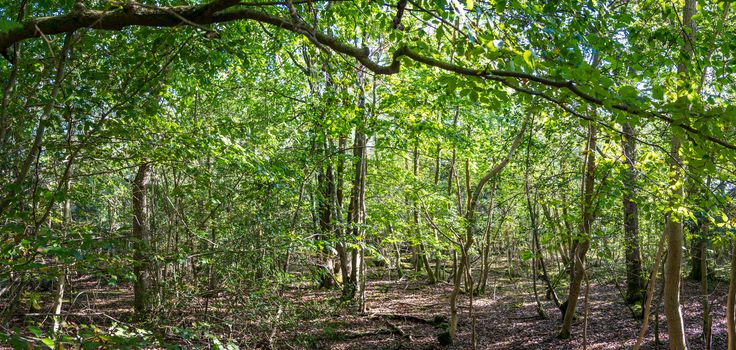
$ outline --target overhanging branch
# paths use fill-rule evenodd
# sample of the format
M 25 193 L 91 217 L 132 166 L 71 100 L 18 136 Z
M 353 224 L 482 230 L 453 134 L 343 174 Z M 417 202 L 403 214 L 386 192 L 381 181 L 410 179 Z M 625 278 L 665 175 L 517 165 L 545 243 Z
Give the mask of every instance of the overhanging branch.
M 275 26 L 305 36 L 317 46 L 327 47 L 336 52 L 352 57 L 374 73 L 385 75 L 397 74 L 401 67 L 400 58 L 405 57 L 428 66 L 466 76 L 474 76 L 501 83 L 523 93 L 541 92 L 514 84 L 509 84 L 507 79 L 518 80 L 526 80 L 546 87 L 566 90 L 588 103 L 645 117 L 658 119 L 681 128 L 687 132 L 729 149 L 736 150 L 736 145 L 716 137 L 704 133 L 687 124 L 676 122 L 670 117 L 660 112 L 642 110 L 634 106 L 617 103 L 611 104 L 580 89 L 573 80 L 556 80 L 522 72 L 498 70 L 474 69 L 438 60 L 414 51 L 407 46 L 401 46 L 394 51 L 391 62 L 387 64 L 382 64 L 371 59 L 369 49 L 348 44 L 313 28 L 305 28 L 304 24 L 297 25 L 291 20 L 249 7 L 244 7 L 247 3 L 236 0 L 217 0 L 205 4 L 189 6 L 151 7 L 136 6 L 134 2 L 121 3 L 118 9 L 110 10 L 92 10 L 78 7 L 66 14 L 56 16 L 32 18 L 23 22 L 17 27 L 0 33 L 0 52 L 6 53 L 13 44 L 43 35 L 51 35 L 69 32 L 83 28 L 102 30 L 120 30 L 126 27 L 136 26 L 153 27 L 172 27 L 184 25 L 194 25 L 198 26 L 242 20 L 251 20 Z

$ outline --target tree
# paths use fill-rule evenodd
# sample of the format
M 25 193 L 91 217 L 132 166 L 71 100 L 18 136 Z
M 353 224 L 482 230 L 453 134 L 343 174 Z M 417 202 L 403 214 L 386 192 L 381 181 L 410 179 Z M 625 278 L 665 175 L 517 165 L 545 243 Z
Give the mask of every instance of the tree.
M 625 243 L 626 279 L 626 298 L 628 303 L 632 304 L 643 301 L 644 297 L 644 282 L 642 276 L 641 258 L 639 234 L 638 207 L 636 200 L 637 179 L 636 160 L 636 148 L 635 131 L 629 123 L 625 123 L 623 127 L 622 146 L 625 165 L 623 204 Z
M 456 335 L 458 319 L 457 310 L 457 300 L 465 272 L 469 264 L 469 253 L 474 241 L 476 218 L 476 211 L 484 186 L 501 172 L 511 160 L 516 150 L 523 139 L 529 124 L 530 117 L 527 115 L 522 124 L 520 129 L 514 138 L 512 143 L 509 147 L 506 155 L 485 174 L 476 184 L 472 193 L 468 192 L 468 200 L 465 212 L 463 217 L 466 224 L 464 237 L 459 241 L 460 245 L 460 256 L 457 268 L 454 273 L 453 288 L 450 297 L 450 309 L 451 315 L 450 319 L 449 332 L 450 338 L 454 339 Z M 470 289 L 472 293 L 472 285 Z
M 583 183 L 581 187 L 583 191 L 581 203 L 582 221 L 580 228 L 580 235 L 576 238 L 577 242 L 574 252 L 574 270 L 571 275 L 571 280 L 566 303 L 562 304 L 563 318 L 563 322 L 558 337 L 561 338 L 569 338 L 571 335 L 571 326 L 575 315 L 577 302 L 580 292 L 581 284 L 586 273 L 585 261 L 587 252 L 590 247 L 592 236 L 592 226 L 594 219 L 595 174 L 596 170 L 595 158 L 597 135 L 597 128 L 594 123 L 590 122 L 588 126 L 587 140 L 583 156 L 584 162 L 584 168 Z
M 728 278 L 722 269 L 706 270 L 734 257 L 729 243 L 733 225 L 736 149 L 733 23 L 727 3 L 674 4 L 641 2 L 455 1 L 321 1 L 247 2 L 230 0 L 117 1 L 0 1 L 0 49 L 8 61 L 0 66 L 0 314 L 9 326 L 0 331 L 0 343 L 18 347 L 100 347 L 170 347 L 166 342 L 248 347 L 314 347 L 311 336 L 291 337 L 303 328 L 343 331 L 343 321 L 381 327 L 339 338 L 356 342 L 378 336 L 409 342 L 406 322 L 435 325 L 438 339 L 473 348 L 502 333 L 479 332 L 487 314 L 475 311 L 479 300 L 514 291 L 514 303 L 532 295 L 522 285 L 533 284 L 538 315 L 546 314 L 539 281 L 555 305 L 560 289 L 568 292 L 559 336 L 570 337 L 580 294 L 585 293 L 586 325 L 590 302 L 601 290 L 620 291 L 620 300 L 644 306 L 644 322 L 637 348 L 646 332 L 664 246 L 668 243 L 665 291 L 671 347 L 685 347 L 679 292 L 701 294 L 705 340 L 710 339 L 710 306 L 723 307 L 709 290 L 707 277 Z M 427 318 L 411 308 L 396 308 L 414 290 L 431 299 L 448 275 L 452 285 L 445 298 L 425 302 Z M 683 257 L 692 262 L 691 278 L 700 273 L 701 288 L 680 281 Z M 102 315 L 80 315 L 78 293 L 89 296 Z M 732 340 L 735 292 L 732 286 L 726 313 Z M 223 330 L 261 323 L 247 338 Z M 505 313 L 509 300 L 497 297 L 489 307 Z M 116 295 L 116 315 L 108 307 L 108 295 Z M 525 158 L 515 153 L 522 141 L 527 141 Z M 534 320 L 528 330 L 545 329 L 541 320 Z M 87 293 L 90 286 L 115 293 Z M 608 297 L 611 309 L 624 305 Z M 318 337 L 329 346 L 333 337 Z M 558 348 L 568 341 L 552 340 Z
M 664 287 L 664 308 L 667 319 L 669 342 L 670 349 L 687 349 L 687 343 L 679 298 L 680 294 L 682 249 L 684 243 L 682 219 L 675 209 L 679 207 L 683 200 L 684 194 L 682 182 L 680 148 L 682 143 L 681 136 L 677 135 L 680 131 L 673 128 L 670 145 L 670 171 L 672 175 L 670 181 L 671 193 L 669 203 L 673 211 L 669 213 L 665 226 L 665 230 L 668 240 L 668 253 L 665 266 Z M 686 0 L 682 13 L 682 35 L 684 43 L 681 55 L 681 60 L 677 67 L 677 71 L 683 81 L 681 85 L 683 89 L 687 89 L 689 72 L 690 60 L 692 53 L 692 43 L 695 33 L 695 24 L 692 19 L 696 11 L 696 2 L 692 0 Z
M 152 243 L 151 238 L 151 230 L 149 221 L 150 215 L 150 211 L 148 201 L 148 191 L 151 178 L 152 168 L 150 162 L 143 161 L 139 166 L 132 184 L 133 202 L 133 235 L 135 238 L 135 249 L 134 258 L 136 262 L 134 266 L 135 281 L 134 288 L 134 306 L 137 317 L 141 320 L 145 320 L 152 308 L 152 297 L 155 290 L 153 283 L 150 249 Z

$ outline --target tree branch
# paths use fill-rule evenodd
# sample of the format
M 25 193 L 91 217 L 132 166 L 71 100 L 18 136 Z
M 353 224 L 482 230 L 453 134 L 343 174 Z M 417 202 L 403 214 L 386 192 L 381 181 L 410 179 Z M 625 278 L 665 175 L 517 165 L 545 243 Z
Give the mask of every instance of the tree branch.
M 102 30 L 118 30 L 132 26 L 161 27 L 173 27 L 183 25 L 194 25 L 198 26 L 242 20 L 251 20 L 275 26 L 305 36 L 318 47 L 327 47 L 336 52 L 354 58 L 365 67 L 377 74 L 386 75 L 397 74 L 401 68 L 400 58 L 405 57 L 425 65 L 466 76 L 474 76 L 501 83 L 523 93 L 540 92 L 508 83 L 507 79 L 526 80 L 546 87 L 567 90 L 587 103 L 644 117 L 659 119 L 728 149 L 736 150 L 736 145 L 725 140 L 706 134 L 687 124 L 677 122 L 667 115 L 657 111 L 647 111 L 634 106 L 619 103 L 611 104 L 580 89 L 573 80 L 556 80 L 522 72 L 499 70 L 473 69 L 435 59 L 412 50 L 407 46 L 401 46 L 394 50 L 391 63 L 383 64 L 371 59 L 369 47 L 359 47 L 348 44 L 307 25 L 261 11 L 242 7 L 244 3 L 238 0 L 217 0 L 201 5 L 158 7 L 141 7 L 132 2 L 126 3 L 118 9 L 105 11 L 80 8 L 63 15 L 33 18 L 23 21 L 19 27 L 0 32 L 0 52 L 6 53 L 13 44 L 29 39 L 39 37 L 42 33 L 47 36 L 87 28 Z
M 532 114 L 528 113 L 524 120 L 520 130 L 516 135 L 505 157 L 495 165 L 492 168 L 479 182 L 477 185 L 469 203 L 467 211 L 470 212 L 474 210 L 480 197 L 482 190 L 486 183 L 499 174 L 512 159 L 515 152 L 522 140 L 530 121 Z

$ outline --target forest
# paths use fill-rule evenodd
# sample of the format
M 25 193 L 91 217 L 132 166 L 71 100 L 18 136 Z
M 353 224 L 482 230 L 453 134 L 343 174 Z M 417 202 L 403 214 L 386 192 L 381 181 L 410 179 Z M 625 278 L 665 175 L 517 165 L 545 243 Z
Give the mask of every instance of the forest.
M 0 349 L 38 349 L 736 349 L 736 17 L 730 0 L 0 0 Z

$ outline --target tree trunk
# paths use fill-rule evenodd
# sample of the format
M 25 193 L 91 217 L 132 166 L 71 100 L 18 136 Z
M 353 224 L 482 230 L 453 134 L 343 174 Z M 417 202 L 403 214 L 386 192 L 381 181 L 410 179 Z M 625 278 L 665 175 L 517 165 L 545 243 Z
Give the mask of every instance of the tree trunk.
M 68 153 L 66 161 L 68 169 L 66 176 L 62 179 L 63 183 L 63 192 L 65 195 L 65 199 L 62 205 L 63 229 L 63 238 L 68 237 L 72 221 L 71 204 L 71 200 L 69 193 L 71 183 L 70 176 L 73 170 L 72 169 L 73 156 Z M 56 334 L 60 329 L 62 322 L 61 314 L 63 306 L 63 300 L 65 292 L 68 272 L 67 267 L 61 262 L 61 272 L 57 279 L 57 286 L 54 301 L 54 313 L 52 330 Z M 68 149 L 70 152 L 74 134 L 74 122 L 71 112 L 67 117 L 67 131 L 66 140 Z
M 337 184 L 334 195 L 335 199 L 335 203 L 333 216 L 336 220 L 338 224 L 334 227 L 335 233 L 338 237 L 344 237 L 345 233 L 343 226 L 344 220 L 343 215 L 344 191 L 343 193 L 345 166 L 345 152 L 347 145 L 347 136 L 340 136 L 338 142 L 338 155 L 339 157 L 337 167 Z M 344 241 L 340 240 L 336 245 L 336 249 L 338 253 L 338 258 L 340 262 L 340 266 L 341 276 L 344 288 L 349 279 L 351 267 L 350 261 Z
M 441 153 L 441 145 L 438 144 L 437 149 L 436 159 L 435 160 L 434 186 L 437 187 L 439 182 L 440 177 Z M 440 255 L 438 252 L 435 252 L 435 259 L 434 278 L 435 282 L 443 278 L 444 269 L 441 268 L 441 264 Z M 434 229 L 435 241 L 439 241 L 439 234 L 437 230 L 438 229 Z
M 706 248 L 706 241 L 705 237 L 701 236 L 703 234 L 699 227 L 703 224 L 699 218 L 696 226 L 699 232 L 692 232 L 698 236 L 692 237 L 690 243 L 690 253 L 691 269 L 688 275 L 688 279 L 695 281 L 699 281 L 702 276 L 701 272 L 704 259 L 702 253 Z
M 366 154 L 366 136 L 361 130 L 356 129 L 354 142 L 353 155 L 355 159 L 355 173 L 348 211 L 348 227 L 352 234 L 353 239 L 358 239 L 362 236 L 363 210 L 364 202 L 363 204 L 365 186 Z M 351 249 L 351 266 L 348 280 L 344 282 L 343 296 L 350 299 L 354 298 L 358 291 L 362 256 L 360 249 Z
M 684 329 L 684 325 L 679 298 L 680 294 L 682 250 L 684 244 L 682 218 L 677 216 L 674 211 L 668 215 L 665 227 L 665 233 L 668 238 L 668 255 L 665 267 L 664 286 L 664 309 L 667 320 L 667 329 L 670 349 L 687 349 L 687 343 Z M 686 87 L 688 78 L 690 58 L 693 54 L 691 44 L 694 39 L 695 26 L 692 18 L 696 11 L 696 0 L 685 0 L 682 18 L 682 31 L 684 46 L 681 54 L 682 58 L 677 70 L 683 81 L 681 85 Z M 674 129 L 671 137 L 670 164 L 670 171 L 671 175 L 670 184 L 672 191 L 670 198 L 670 208 L 679 208 L 683 201 L 684 193 L 682 182 L 681 159 L 679 153 L 682 141 Z
M 328 241 L 333 232 L 333 224 L 334 202 L 335 184 L 333 168 L 331 163 L 328 159 L 328 165 L 320 165 L 318 176 L 318 186 L 320 193 L 318 198 L 319 226 L 319 231 L 318 239 L 324 241 Z M 320 262 L 324 268 L 319 270 L 325 274 L 320 276 L 319 287 L 329 289 L 334 287 L 333 267 L 332 258 L 328 249 L 326 245 L 320 254 Z M 325 150 L 326 154 L 331 150 Z
M 633 350 L 639 350 L 645 334 L 647 330 L 650 317 L 652 302 L 656 286 L 657 277 L 664 252 L 664 247 L 667 236 L 663 235 L 660 239 L 655 257 L 655 260 L 653 265 L 646 292 L 646 296 L 643 308 L 643 320 L 636 343 L 633 348 Z M 659 300 L 656 307 L 657 311 L 659 308 Z M 658 315 L 655 321 L 658 322 Z
M 481 262 L 480 281 L 477 289 L 479 294 L 483 294 L 486 290 L 491 261 L 490 257 L 491 253 L 491 246 L 492 240 L 491 235 L 494 216 L 495 195 L 496 187 L 496 182 L 494 181 L 491 186 L 488 208 L 488 216 L 485 230 L 483 247 L 481 256 L 482 258 Z
M 681 218 L 676 218 L 674 213 L 670 213 L 667 219 L 665 230 L 668 240 L 667 250 L 668 254 L 665 266 L 664 285 L 664 309 L 667 320 L 667 327 L 669 339 L 669 349 L 687 349 L 686 342 L 683 319 L 679 299 L 680 294 L 681 274 L 682 248 L 684 243 Z M 679 155 L 680 141 L 677 137 L 673 135 L 671 151 L 670 156 L 674 158 L 673 162 L 679 163 Z M 673 191 L 673 205 L 677 205 L 683 193 L 681 185 L 677 185 L 678 177 L 674 177 L 671 181 L 671 185 L 679 187 Z M 680 175 L 679 165 L 673 164 L 670 169 Z
M 632 304 L 643 301 L 644 297 L 644 284 L 642 276 L 641 255 L 639 237 L 638 208 L 636 201 L 637 174 L 636 165 L 636 148 L 635 131 L 628 122 L 623 125 L 623 138 L 622 145 L 624 156 L 625 167 L 623 199 L 624 221 L 625 254 L 626 276 L 626 299 L 627 303 Z
M 454 284 L 450 297 L 450 307 L 451 315 L 449 329 L 450 338 L 454 339 L 456 335 L 458 319 L 457 310 L 457 299 L 466 267 L 466 265 L 469 261 L 468 254 L 473 243 L 475 223 L 475 210 L 479 202 L 481 194 L 485 185 L 492 179 L 498 176 L 512 158 L 516 150 L 521 142 L 529 124 L 530 117 L 528 115 L 524 121 L 519 132 L 516 135 L 505 157 L 492 167 L 490 171 L 478 182 L 473 193 L 468 190 L 468 201 L 464 215 L 466 230 L 465 238 L 460 240 L 461 245 L 460 258 L 454 260 L 458 261 L 453 280 Z M 466 181 L 469 190 L 469 177 Z
M 396 257 L 395 263 L 397 271 L 398 279 L 402 279 L 404 275 L 403 270 L 401 264 L 401 253 L 398 241 L 394 241 L 395 255 L 395 259 Z M 393 235 L 393 228 L 391 224 L 389 224 L 389 232 L 390 230 L 392 237 Z
M 690 241 L 690 249 L 691 269 L 688 278 L 695 281 L 700 281 L 702 276 L 702 270 L 707 272 L 706 255 L 708 242 L 707 219 L 704 214 L 698 213 L 696 216 L 696 221 L 691 230 L 692 237 Z
M 703 260 L 700 265 L 701 271 L 701 278 L 700 282 L 703 313 L 702 333 L 704 342 L 704 350 L 711 350 L 712 336 L 711 331 L 712 322 L 710 314 L 710 305 L 708 295 L 708 281 L 706 244 L 701 244 L 701 253 Z
M 574 267 L 567 300 L 562 306 L 563 322 L 558 337 L 563 339 L 571 337 L 571 327 L 574 316 L 582 282 L 585 272 L 585 259 L 587 251 L 590 247 L 591 231 L 592 227 L 594 210 L 593 206 L 594 186 L 596 163 L 595 165 L 596 133 L 597 131 L 595 122 L 590 122 L 588 128 L 588 139 L 585 151 L 585 170 L 582 187 L 584 191 L 583 196 L 581 235 L 575 246 Z
M 13 184 L 0 200 L 0 214 L 4 213 L 8 206 L 15 202 L 21 203 L 15 200 L 15 196 L 17 195 L 26 179 L 31 166 L 36 160 L 42 149 L 45 130 L 49 123 L 48 121 L 55 107 L 57 97 L 62 88 L 68 58 L 68 54 L 74 43 L 74 32 L 68 32 L 65 36 L 62 49 L 56 66 L 56 70 L 52 87 L 49 99 L 44 108 L 35 128 L 35 135 L 28 151 L 22 162 L 19 163 L 20 167 L 14 180 Z
M 57 278 L 57 282 L 54 300 L 54 310 L 53 325 L 52 329 L 55 334 L 60 330 L 62 322 L 61 314 L 63 306 L 63 300 L 65 293 L 67 276 L 68 272 L 67 267 L 62 264 L 60 274 Z M 71 202 L 68 196 L 69 184 L 68 178 L 64 187 L 67 196 L 63 204 L 64 237 L 68 236 L 69 226 L 71 223 Z
M 421 232 L 419 228 L 419 208 L 416 197 L 413 201 L 412 215 L 415 233 L 420 242 L 417 248 L 418 251 L 417 258 L 421 260 L 420 262 L 424 267 L 426 271 L 428 282 L 430 284 L 435 284 L 436 282 L 429 260 L 428 255 Z M 418 138 L 415 140 L 413 156 L 413 177 L 415 182 L 419 182 L 419 163 Z
M 151 236 L 149 218 L 149 208 L 147 200 L 147 196 L 152 170 L 152 165 L 148 162 L 144 162 L 139 165 L 136 177 L 133 182 L 133 235 L 135 239 L 134 250 L 134 272 L 136 279 L 134 285 L 134 309 L 137 320 L 145 320 L 151 311 L 150 298 L 150 294 L 153 289 L 152 282 L 152 277 L 150 269 L 149 249 L 151 241 Z
M 736 321 L 734 317 L 735 312 L 734 308 L 736 303 L 736 243 L 732 242 L 731 270 L 726 309 L 728 344 L 728 350 L 736 350 Z
M 527 208 L 530 220 L 532 239 L 531 247 L 533 252 L 534 252 L 532 262 L 532 278 L 534 295 L 538 314 L 541 318 L 546 319 L 547 315 L 541 303 L 538 293 L 537 283 L 538 277 L 538 266 L 543 266 L 542 256 L 542 252 L 540 248 L 536 206 L 536 191 L 535 194 L 535 205 L 533 206 L 530 192 L 529 179 L 529 174 L 531 165 L 530 156 L 531 142 L 533 135 L 533 128 L 531 128 L 527 142 L 526 157 L 524 177 L 524 186 Z M 547 279 L 546 274 L 546 269 L 544 269 L 545 280 Z M 550 290 L 554 295 L 554 289 Z M 540 260 L 541 264 L 536 263 Z
M 472 230 L 473 222 L 473 213 L 471 212 L 466 215 L 466 234 L 465 241 L 461 246 L 460 257 L 457 262 L 457 268 L 455 271 L 453 281 L 453 289 L 450 296 L 450 311 L 451 313 L 449 329 L 449 334 L 451 339 L 455 339 L 458 321 L 457 302 L 467 261 L 467 255 L 473 243 L 473 234 Z

